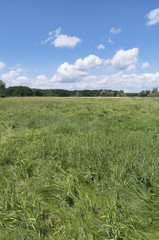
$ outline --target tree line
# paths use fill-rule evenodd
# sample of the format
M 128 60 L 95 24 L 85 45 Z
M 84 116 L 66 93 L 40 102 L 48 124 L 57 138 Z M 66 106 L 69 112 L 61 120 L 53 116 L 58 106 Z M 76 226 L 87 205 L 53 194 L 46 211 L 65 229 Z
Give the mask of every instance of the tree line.
M 137 93 L 126 93 L 125 94 L 123 90 L 117 91 L 119 90 L 102 89 L 98 90 L 74 90 L 54 89 L 44 89 L 46 90 L 40 89 L 30 88 L 26 86 L 17 86 L 5 88 L 5 84 L 1 79 L 0 82 L 0 97 L 15 97 L 34 96 L 44 96 L 63 97 L 125 97 L 123 96 L 132 97 L 138 96 L 139 97 L 159 97 L 159 92 L 157 88 L 153 88 L 153 90 L 152 91 L 148 90 L 142 90 L 141 92 Z

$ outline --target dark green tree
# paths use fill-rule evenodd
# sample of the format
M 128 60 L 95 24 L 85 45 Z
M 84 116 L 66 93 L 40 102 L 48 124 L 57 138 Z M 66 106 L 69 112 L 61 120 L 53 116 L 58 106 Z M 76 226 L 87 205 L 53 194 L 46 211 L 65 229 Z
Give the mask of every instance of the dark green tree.
M 142 90 L 139 94 L 138 96 L 141 97 L 148 97 L 150 93 L 150 90 Z
M 100 92 L 100 96 L 105 97 L 110 97 L 115 96 L 116 93 L 115 92 L 111 90 L 104 89 Z
M 0 82 L 0 97 L 5 97 L 5 84 L 1 79 Z
M 150 94 L 148 95 L 151 97 L 159 97 L 159 93 L 157 88 L 153 88 Z
M 28 96 L 32 96 L 33 94 L 33 92 L 31 88 L 24 86 L 16 86 L 14 87 L 9 87 L 6 91 L 6 95 L 9 96 L 21 96 L 19 97 Z
M 119 90 L 121 91 L 118 91 L 117 96 L 118 97 L 124 97 L 125 95 L 123 90 Z

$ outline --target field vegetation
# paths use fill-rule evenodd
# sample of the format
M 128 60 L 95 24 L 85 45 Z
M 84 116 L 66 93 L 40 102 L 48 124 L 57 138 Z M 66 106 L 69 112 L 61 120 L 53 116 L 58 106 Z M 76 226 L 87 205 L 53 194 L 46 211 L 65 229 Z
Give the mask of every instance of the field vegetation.
M 32 97 L 19 98 L 0 98 L 0 240 L 30 240 L 34 239 L 63 240 L 159 240 L 159 99 L 155 98 L 63 98 Z

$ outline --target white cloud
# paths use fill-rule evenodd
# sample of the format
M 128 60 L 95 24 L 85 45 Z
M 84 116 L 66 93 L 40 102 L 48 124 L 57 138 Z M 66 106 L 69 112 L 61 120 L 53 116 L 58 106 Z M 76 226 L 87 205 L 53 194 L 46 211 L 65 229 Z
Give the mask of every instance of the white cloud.
M 131 71 L 136 69 L 135 65 L 138 61 L 138 52 L 139 52 L 138 48 L 131 48 L 133 49 L 126 50 L 120 49 L 122 50 L 117 51 L 115 55 L 114 55 L 112 59 L 107 59 L 105 62 L 105 64 L 109 64 L 111 65 L 111 69 L 115 70 L 126 71 Z
M 26 85 L 31 84 L 31 80 L 30 80 L 25 76 L 28 71 L 27 69 L 23 68 L 20 64 L 16 64 L 16 65 L 10 68 L 10 71 L 1 75 L 2 80 L 5 82 L 7 86 L 24 85 Z
M 16 79 L 20 82 L 28 81 L 28 78 L 25 76 L 21 76 Z
M 149 26 L 159 23 L 159 8 L 157 8 L 153 10 L 148 13 L 146 17 L 147 17 L 148 21 L 147 21 L 146 25 Z
M 5 68 L 6 64 L 4 62 L 0 62 L 0 70 L 4 68 Z
M 14 82 L 14 85 L 20 85 L 25 86 L 23 85 L 28 86 L 31 84 L 31 79 L 29 79 L 25 76 L 19 76 L 21 77 L 17 77 Z
M 60 47 L 73 48 L 77 46 L 77 44 L 81 43 L 81 39 L 75 36 L 69 36 L 65 34 L 61 34 L 61 29 L 60 27 L 58 28 L 54 31 L 50 31 L 48 35 L 48 38 L 44 40 L 41 41 L 42 46 L 44 44 L 50 43 L 50 44 L 55 46 L 56 47 Z
M 56 74 L 53 76 L 52 80 L 55 81 L 59 81 L 63 82 L 68 81 L 76 81 L 83 77 L 88 75 L 89 71 L 96 68 L 103 63 L 103 60 L 101 59 L 97 56 L 93 55 L 89 55 L 89 56 L 83 59 L 79 59 L 73 64 L 72 65 L 66 62 L 60 66 L 57 70 Z
M 123 90 L 126 92 L 138 92 L 142 90 L 151 89 L 155 87 L 159 86 L 159 72 L 152 74 L 153 73 L 139 74 L 133 73 L 129 74 L 121 73 L 123 72 L 118 72 L 118 73 L 107 75 L 102 75 L 100 76 L 87 74 L 87 75 L 80 76 L 74 75 L 74 78 L 70 81 L 65 79 L 65 81 L 58 81 L 60 80 L 55 78 L 51 79 L 49 79 L 44 83 L 42 88 L 58 88 L 71 90 L 78 89 L 110 89 Z
M 7 73 L 2 74 L 2 80 L 7 81 L 14 78 L 18 76 L 19 74 L 17 71 L 13 70 L 12 70 Z
M 112 27 L 110 30 L 110 32 L 112 35 L 116 35 L 120 33 L 121 33 L 122 29 L 121 31 L 121 28 L 116 28 Z
M 132 72 L 136 70 L 136 65 L 134 64 L 130 65 L 129 65 L 126 70 L 128 72 Z
M 38 75 L 36 78 L 36 80 L 34 86 L 37 88 L 46 88 L 50 81 L 49 80 L 45 75 Z
M 146 74 L 124 74 L 120 72 L 120 73 L 115 74 L 101 77 L 100 87 L 104 88 L 101 86 L 105 86 L 105 88 L 116 89 L 121 89 L 128 92 L 138 92 L 143 89 L 151 89 L 156 86 L 159 86 L 159 72 L 154 74 L 150 73 Z
M 144 62 L 142 65 L 142 69 L 144 69 L 150 67 L 150 64 L 148 62 Z
M 105 49 L 105 46 L 102 44 L 101 44 L 97 46 L 97 49 L 101 50 L 99 49 Z
M 35 78 L 39 81 L 43 81 L 47 80 L 47 77 L 44 75 L 40 75 Z
M 52 42 L 50 43 L 56 47 L 61 47 L 74 48 L 77 44 L 81 42 L 81 39 L 77 37 L 73 36 L 72 37 L 70 36 L 65 35 L 61 34 Z

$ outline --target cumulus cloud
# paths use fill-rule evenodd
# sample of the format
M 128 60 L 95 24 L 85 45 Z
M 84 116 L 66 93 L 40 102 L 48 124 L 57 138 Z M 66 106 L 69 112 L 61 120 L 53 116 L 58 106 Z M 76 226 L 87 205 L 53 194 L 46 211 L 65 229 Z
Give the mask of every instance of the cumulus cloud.
M 146 25 L 149 26 L 159 23 L 159 8 L 157 8 L 153 10 L 148 13 L 146 17 L 147 17 L 148 21 L 147 21 Z
M 0 70 L 4 68 L 5 68 L 6 64 L 4 62 L 0 62 Z
M 138 48 L 131 48 L 133 49 L 126 50 L 120 49 L 122 50 L 117 51 L 115 55 L 114 55 L 112 59 L 107 59 L 105 62 L 105 64 L 109 64 L 111 67 L 111 69 L 123 71 L 131 71 L 136 69 L 136 67 L 135 65 L 138 61 L 138 55 L 139 51 Z
M 1 75 L 2 80 L 6 83 L 7 86 L 24 85 L 27 85 L 31 83 L 31 82 L 25 75 L 27 74 L 28 70 L 24 68 L 19 64 L 16 64 L 16 65 L 10 68 L 10 71 Z
M 89 55 L 89 56 L 83 59 L 81 59 L 81 58 L 76 61 L 75 64 L 70 64 L 66 62 L 60 66 L 57 70 L 56 74 L 53 76 L 52 80 L 55 81 L 59 81 L 63 82 L 68 81 L 76 81 L 83 77 L 88 75 L 89 71 L 96 68 L 103 63 L 103 60 L 101 59 L 97 56 L 93 55 Z
M 142 69 L 145 69 L 151 66 L 150 65 L 148 62 L 144 62 L 142 65 Z
M 105 49 L 105 46 L 102 44 L 101 44 L 97 46 L 97 49 L 102 50 L 100 49 Z
M 122 29 L 121 31 L 121 28 L 116 28 L 112 27 L 110 30 L 110 32 L 112 35 L 116 35 L 120 33 L 121 33 Z
M 65 34 L 62 34 L 61 32 L 61 28 L 59 28 L 54 31 L 50 31 L 48 35 L 48 38 L 43 41 L 41 41 L 41 43 L 42 45 L 47 43 L 51 43 L 49 44 L 56 46 L 54 47 L 59 47 L 63 48 L 64 47 L 69 48 L 73 48 L 77 46 L 77 44 L 81 43 L 81 39 L 75 36 L 69 36 Z
M 56 47 L 61 47 L 74 48 L 77 44 L 81 42 L 81 39 L 77 37 L 73 36 L 69 36 L 61 34 L 51 43 L 51 44 L 55 46 Z

